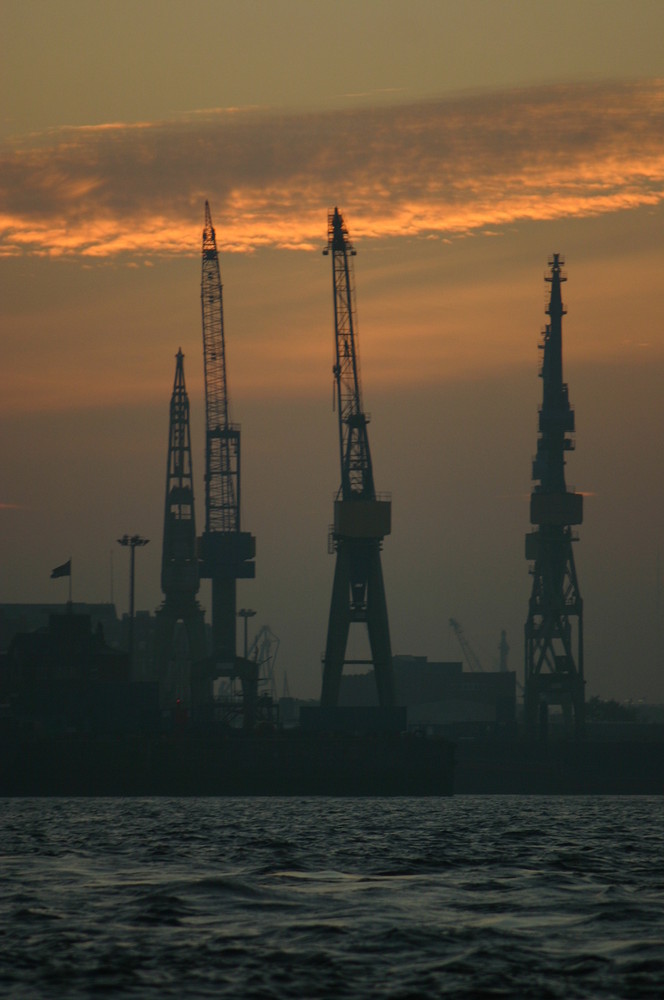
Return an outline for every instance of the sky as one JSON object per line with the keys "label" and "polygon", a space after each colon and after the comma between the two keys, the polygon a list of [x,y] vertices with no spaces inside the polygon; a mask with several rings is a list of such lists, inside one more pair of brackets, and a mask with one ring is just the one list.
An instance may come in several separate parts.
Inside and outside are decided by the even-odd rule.
{"label": "sky", "polygon": [[[192,413],[198,527],[203,529],[204,430],[199,256],[205,200],[209,200],[220,249],[232,418],[242,425],[242,527],[257,537],[257,577],[238,584],[238,606],[256,609],[255,629],[267,624],[280,639],[276,681],[301,697],[318,697],[334,564],[326,547],[339,477],[337,416],[332,410],[333,322],[330,259],[323,257],[329,209],[340,207],[353,241],[362,378],[377,489],[392,495],[392,535],[384,541],[383,562],[393,652],[442,660],[462,657],[448,620],[456,617],[484,667],[495,667],[501,630],[507,631],[510,668],[523,675],[523,632],[531,583],[524,548],[542,381],[538,377],[548,258],[557,251],[565,258],[564,374],[576,415],[576,449],[568,457],[567,484],[587,496],[575,556],[584,609],[587,694],[622,700],[664,702],[662,599],[664,465],[658,447],[664,422],[664,307],[662,296],[664,193],[664,6],[657,0],[503,0],[336,0],[216,0],[6,1],[1,5],[0,122],[0,325],[4,374],[0,406],[0,602],[66,602],[67,580],[50,581],[50,570],[72,556],[73,600],[128,605],[128,554],[115,543],[123,533],[140,533],[151,541],[136,557],[136,605],[143,610],[158,607],[169,404],[178,349],[182,347]],[[365,639],[357,632],[350,651],[363,652]]]}

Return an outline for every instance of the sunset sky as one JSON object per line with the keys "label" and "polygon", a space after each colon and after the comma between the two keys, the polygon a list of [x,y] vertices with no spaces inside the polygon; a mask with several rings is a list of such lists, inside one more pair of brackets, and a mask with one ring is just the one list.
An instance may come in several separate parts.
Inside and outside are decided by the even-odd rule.
{"label": "sunset sky", "polygon": [[240,584],[238,601],[279,636],[278,685],[286,668],[291,694],[318,696],[334,563],[327,553],[327,532],[339,479],[336,414],[332,410],[333,314],[329,258],[323,258],[329,208],[340,206],[354,244],[362,379],[377,489],[393,494],[393,530],[382,555],[394,653],[461,658],[447,620],[457,618],[484,666],[494,667],[501,629],[507,629],[511,668],[523,676],[523,632],[531,581],[523,551],[542,382],[538,378],[548,259],[555,250],[566,258],[564,368],[578,427],[566,483],[587,495],[575,555],[585,610],[587,692],[611,698],[664,702],[664,461],[660,445],[664,416],[664,5],[658,0],[466,0],[464,4],[442,0],[112,0],[5,0],[0,7],[0,90],[0,328],[3,368],[0,504],[0,602],[66,601],[67,581],[48,579],[51,569],[72,556],[74,600],[128,605],[128,555],[115,543],[120,534],[139,532],[152,542],[137,554],[136,607],[158,607],[169,402],[178,348],[182,348],[192,411],[198,528],[203,529],[203,387],[200,312],[200,250],[205,198],[210,204],[221,256],[232,418],[242,425],[243,527],[257,536],[257,578]]}

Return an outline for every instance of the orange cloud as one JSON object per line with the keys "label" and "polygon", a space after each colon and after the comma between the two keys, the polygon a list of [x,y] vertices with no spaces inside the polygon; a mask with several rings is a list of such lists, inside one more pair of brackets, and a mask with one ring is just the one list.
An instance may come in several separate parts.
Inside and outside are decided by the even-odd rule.
{"label": "orange cloud", "polygon": [[0,153],[0,255],[80,256],[86,258],[193,254],[198,251],[201,202],[209,196],[222,248],[245,252],[261,247],[310,248],[321,244],[321,214],[337,202],[351,218],[355,238],[402,236],[443,239],[463,233],[495,229],[518,221],[587,216],[656,204],[664,198],[664,80],[636,83],[585,84],[519,90],[389,107],[292,115],[233,110],[207,111],[174,121],[61,129],[9,144]]}

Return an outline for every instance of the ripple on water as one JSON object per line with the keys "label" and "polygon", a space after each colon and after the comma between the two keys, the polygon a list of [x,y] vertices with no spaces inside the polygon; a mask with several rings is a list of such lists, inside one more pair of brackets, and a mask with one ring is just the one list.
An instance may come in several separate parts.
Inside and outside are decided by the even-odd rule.
{"label": "ripple on water", "polygon": [[5,961],[0,964],[0,991],[5,995],[87,997],[97,992],[126,997],[477,997],[655,997],[664,981],[663,800],[651,798],[562,799],[465,797],[457,799],[292,799],[4,800],[0,802],[0,851],[3,868],[0,931]]}

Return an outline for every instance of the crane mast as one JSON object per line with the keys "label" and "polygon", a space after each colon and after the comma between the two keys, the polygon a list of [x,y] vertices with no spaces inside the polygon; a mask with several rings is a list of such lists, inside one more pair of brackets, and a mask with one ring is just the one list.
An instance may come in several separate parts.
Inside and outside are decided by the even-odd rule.
{"label": "crane mast", "polygon": [[206,200],[202,250],[201,298],[206,412],[205,483],[205,528],[200,540],[200,576],[212,580],[212,617],[214,676],[237,676],[239,671],[236,652],[236,580],[242,578],[253,578],[255,574],[255,538],[249,533],[240,531],[240,427],[231,422],[227,384],[222,287],[215,231],[212,223],[209,205]]}
{"label": "crane mast", "polygon": [[173,390],[170,403],[169,438],[167,465],[161,579],[162,590],[167,594],[179,592],[188,595],[195,595],[199,588],[199,573],[196,555],[196,538],[190,428],[189,416],[190,410],[184,375],[184,356],[180,348],[177,355]]}
{"label": "crane mast", "polygon": [[[162,556],[161,585],[165,598],[157,613],[156,636],[156,652],[159,674],[161,708],[173,711],[178,702],[190,709],[192,703],[192,666],[206,657],[204,614],[196,598],[199,587],[199,571],[196,539],[189,403],[184,374],[184,355],[180,349],[177,354],[174,382],[170,405]],[[175,654],[175,632],[179,621],[184,624],[188,647],[188,655],[185,662]]]}
{"label": "crane mast", "polygon": [[526,537],[526,557],[534,563],[532,570],[533,582],[525,630],[524,708],[527,726],[533,733],[539,724],[542,735],[546,733],[549,705],[561,706],[566,730],[582,737],[584,722],[583,611],[572,547],[574,526],[583,523],[582,495],[568,490],[565,481],[565,453],[574,449],[574,440],[569,436],[575,429],[574,411],[569,402],[567,385],[563,380],[562,347],[562,318],[566,312],[563,306],[561,287],[566,278],[562,270],[564,262],[558,253],[552,255],[546,280],[552,285],[547,311],[550,321],[544,329],[542,348],[543,401],[539,413],[539,433],[532,474],[535,485],[531,493],[530,522],[536,527]]}
{"label": "crane mast", "polygon": [[363,411],[354,296],[353,258],[355,253],[340,211],[336,208],[328,215],[328,244],[324,254],[331,255],[332,265],[335,341],[335,362],[333,370],[339,427],[341,482],[334,504],[334,523],[331,536],[336,562],[324,662],[321,704],[324,708],[337,706],[349,633],[350,623],[361,622],[367,625],[372,657],[368,662],[373,664],[380,706],[393,707],[395,703],[393,670],[388,618],[380,555],[382,540],[391,531],[391,501],[376,496],[367,430],[368,418]]}

